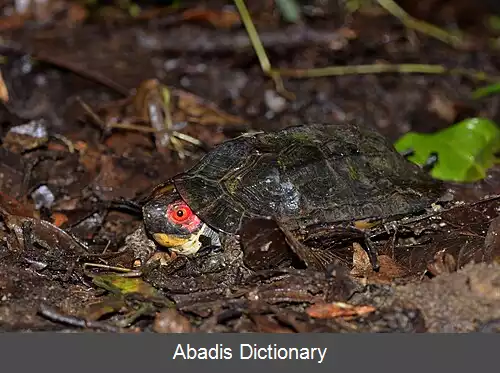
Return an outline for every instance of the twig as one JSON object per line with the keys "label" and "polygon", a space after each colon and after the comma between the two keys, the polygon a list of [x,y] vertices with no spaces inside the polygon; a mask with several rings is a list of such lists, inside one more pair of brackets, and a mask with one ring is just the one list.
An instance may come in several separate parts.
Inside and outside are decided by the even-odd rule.
{"label": "twig", "polygon": [[[198,55],[212,54],[243,53],[254,50],[252,43],[246,30],[240,31],[236,30],[225,33],[221,30],[201,29],[192,29],[187,33],[181,29],[173,29],[168,31],[168,35],[163,36],[143,31],[138,31],[141,35],[140,41],[146,44],[149,50],[167,53],[194,53]],[[327,47],[333,44],[344,44],[346,36],[337,30],[320,30],[311,28],[304,24],[298,24],[275,30],[263,31],[259,33],[259,39],[264,48],[294,49],[312,46]]]}
{"label": "twig", "polygon": [[122,328],[107,324],[102,322],[96,321],[90,321],[79,317],[66,315],[63,314],[59,311],[54,308],[42,303],[39,308],[39,313],[44,317],[54,322],[61,323],[69,325],[76,327],[87,329],[93,329],[102,331],[106,332],[119,333],[129,332]]}
{"label": "twig", "polygon": [[322,68],[302,69],[290,69],[282,68],[274,70],[284,76],[299,78],[307,78],[331,76],[355,75],[368,74],[393,73],[402,73],[407,74],[411,73],[430,74],[445,74],[461,76],[465,76],[476,80],[487,81],[500,81],[500,77],[495,76],[491,76],[481,71],[471,69],[455,68],[448,68],[442,65],[414,64],[373,64],[371,65],[332,66]]}
{"label": "twig", "polygon": [[[148,133],[157,134],[162,132],[157,129],[141,125],[129,123],[116,123],[106,124],[92,109],[89,105],[84,102],[81,98],[77,98],[78,101],[87,114],[94,120],[99,127],[104,131],[112,129],[119,129],[132,131],[136,131],[144,133]],[[199,140],[191,136],[181,133],[177,131],[172,131],[172,136],[178,139],[199,147],[206,150],[206,145]]]}
{"label": "twig", "polygon": [[115,91],[121,95],[126,96],[129,94],[129,90],[111,79],[95,71],[88,70],[72,62],[66,61],[59,58],[50,56],[42,52],[35,52],[30,50],[26,50],[21,47],[14,46],[12,45],[0,44],[0,50],[3,49],[18,54],[28,54],[33,58],[42,62],[47,63],[61,69],[67,70],[75,74],[93,81]]}
{"label": "twig", "polygon": [[[293,97],[293,94],[285,90],[281,77],[285,76],[299,78],[309,78],[331,76],[337,76],[357,74],[402,73],[437,74],[445,74],[469,77],[478,80],[492,81],[496,82],[500,80],[500,77],[490,76],[481,71],[459,68],[448,68],[442,65],[412,64],[385,64],[363,65],[341,66],[331,66],[322,68],[302,69],[290,69],[282,68],[276,69],[272,68],[271,64],[250,16],[247,8],[243,0],[234,0],[235,3],[240,13],[242,20],[264,73],[272,78],[275,83],[277,92],[282,94],[288,98]],[[437,27],[412,17],[391,0],[377,0],[378,3],[391,14],[399,19],[408,27],[418,30],[445,42],[455,45],[462,42],[459,38]]]}
{"label": "twig", "polygon": [[243,0],[234,0],[235,3],[241,16],[242,21],[246,29],[251,42],[260,63],[262,69],[264,73],[271,77],[275,84],[277,92],[290,99],[294,99],[295,95],[285,89],[279,72],[272,69],[269,59],[260,39],[256,29],[246,6]]}
{"label": "twig", "polygon": [[125,277],[137,277],[141,276],[142,272],[122,267],[111,266],[103,264],[95,263],[84,263],[83,266],[82,265],[85,274],[90,277],[94,277],[95,275],[87,271],[87,267],[91,267],[105,269],[114,271],[119,272],[123,272],[120,274],[116,274],[116,276]]}
{"label": "twig", "polygon": [[451,45],[455,47],[460,46],[463,42],[460,37],[438,27],[421,20],[416,19],[403,10],[401,7],[392,0],[377,0],[378,4],[392,15],[400,20],[406,27],[428,35],[443,42]]}

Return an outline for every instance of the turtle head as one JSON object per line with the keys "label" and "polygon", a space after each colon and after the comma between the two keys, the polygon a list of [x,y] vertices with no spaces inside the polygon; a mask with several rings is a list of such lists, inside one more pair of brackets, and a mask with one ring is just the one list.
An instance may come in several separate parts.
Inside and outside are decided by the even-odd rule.
{"label": "turtle head", "polygon": [[145,229],[150,236],[160,245],[185,256],[194,254],[203,247],[220,244],[217,233],[210,228],[197,216],[180,196],[173,187],[168,190],[155,196],[143,206],[143,217]]}

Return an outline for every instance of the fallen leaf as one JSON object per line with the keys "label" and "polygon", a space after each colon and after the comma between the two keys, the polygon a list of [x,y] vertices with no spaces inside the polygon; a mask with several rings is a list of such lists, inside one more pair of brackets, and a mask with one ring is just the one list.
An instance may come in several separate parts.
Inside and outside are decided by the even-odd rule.
{"label": "fallen leaf", "polygon": [[0,192],[0,215],[7,219],[9,215],[32,218],[38,217],[37,212],[31,204],[24,204],[20,202],[16,199],[4,193]]}
{"label": "fallen leaf", "polygon": [[243,118],[229,114],[218,108],[217,105],[191,93],[178,89],[171,89],[171,91],[174,101],[176,100],[176,107],[172,108],[173,122],[178,123],[186,121],[190,123],[197,123],[203,125],[220,125],[218,126],[241,124],[246,123]]}
{"label": "fallen leaf", "polygon": [[240,18],[238,13],[230,10],[224,10],[218,11],[202,9],[192,9],[185,11],[182,15],[184,20],[191,21],[204,21],[209,23],[216,27],[223,28],[230,28],[240,23]]}
{"label": "fallen leaf", "polygon": [[74,146],[77,151],[83,152],[87,150],[88,148],[88,144],[86,142],[79,140],[74,142]]}
{"label": "fallen leaf", "polygon": [[60,152],[67,151],[68,147],[66,145],[58,143],[53,143],[51,142],[47,144],[47,149],[51,151],[55,151]]}
{"label": "fallen leaf", "polygon": [[276,321],[275,321],[273,317],[269,315],[254,314],[250,314],[249,316],[255,324],[257,329],[259,333],[275,333],[273,334],[280,333],[293,333],[293,330],[290,328],[282,325]]}
{"label": "fallen leaf", "polygon": [[500,217],[497,217],[492,220],[490,224],[484,241],[485,251],[486,256],[488,260],[500,258]]}
{"label": "fallen leaf", "polygon": [[483,118],[472,118],[463,121],[441,131],[431,134],[425,134],[410,132],[401,137],[395,144],[395,148],[401,152],[411,150],[415,153],[407,158],[418,165],[424,165],[433,152],[438,156],[437,164],[431,169],[431,174],[434,178],[448,181],[461,182],[474,182],[485,178],[487,170],[500,160],[495,156],[500,150],[500,130],[495,123]]}
{"label": "fallen leaf", "polygon": [[49,138],[46,122],[42,119],[40,120],[33,120],[27,123],[15,127],[11,127],[3,139],[3,146],[10,151],[16,153],[22,153],[28,150],[32,150],[40,147],[44,145],[48,142]]}
{"label": "fallen leaf", "polygon": [[9,95],[8,90],[2,75],[1,70],[0,72],[0,100],[6,103],[9,101]]}
{"label": "fallen leaf", "polygon": [[65,223],[68,221],[68,217],[65,214],[57,212],[54,212],[51,217],[52,219],[53,224],[58,227],[60,227]]}
{"label": "fallen leaf", "polygon": [[374,312],[376,308],[372,306],[355,306],[351,305],[341,302],[335,302],[333,303],[318,303],[311,306],[307,308],[306,313],[311,317],[315,318],[326,319],[340,317],[344,317],[359,316]]}
{"label": "fallen leaf", "polygon": [[114,274],[106,274],[94,276],[92,280],[94,284],[109,291],[114,294],[118,295],[122,295],[134,293],[138,293],[146,297],[154,297],[158,296],[157,290],[155,288],[139,278],[135,278],[125,277]]}
{"label": "fallen leaf", "polygon": [[369,258],[365,250],[357,243],[353,243],[353,267],[350,273],[353,277],[363,277],[369,283],[389,284],[396,278],[400,278],[407,274],[407,270],[400,265],[387,255],[379,255],[378,258],[380,268],[378,272],[374,271]]}
{"label": "fallen leaf", "polygon": [[27,15],[21,14],[12,14],[12,15],[4,17],[0,17],[0,31],[5,31],[20,29],[29,17]]}
{"label": "fallen leaf", "polygon": [[436,276],[440,274],[451,273],[457,270],[457,264],[455,258],[450,254],[443,250],[435,254],[433,261],[429,263],[427,268],[430,273]]}
{"label": "fallen leaf", "polygon": [[82,315],[85,319],[94,321],[98,320],[104,316],[107,315],[118,312],[126,307],[126,301],[121,297],[110,296],[101,301],[89,304],[86,306]]}
{"label": "fallen leaf", "polygon": [[85,7],[81,4],[77,4],[72,2],[68,3],[67,16],[66,22],[71,25],[76,25],[81,23],[85,21],[88,17],[89,13]]}

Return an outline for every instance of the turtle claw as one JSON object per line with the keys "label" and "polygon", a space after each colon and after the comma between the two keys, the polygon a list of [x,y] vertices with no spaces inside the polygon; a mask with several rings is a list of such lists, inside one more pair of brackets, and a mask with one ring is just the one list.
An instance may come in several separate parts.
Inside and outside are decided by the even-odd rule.
{"label": "turtle claw", "polygon": [[437,152],[431,152],[428,157],[422,168],[425,172],[431,172],[432,170],[437,164],[439,160]]}
{"label": "turtle claw", "polygon": [[405,150],[404,150],[399,153],[404,157],[404,158],[408,160],[408,158],[414,155],[415,153],[414,149],[410,148]]}
{"label": "turtle claw", "polygon": [[[439,160],[438,153],[436,152],[431,152],[425,162],[422,166],[423,170],[428,173],[431,172],[434,167],[435,167]],[[399,153],[406,159],[409,160],[409,157],[416,155],[414,149],[410,148]]]}
{"label": "turtle claw", "polygon": [[378,260],[378,254],[374,244],[368,236],[366,236],[364,242],[365,243],[364,247],[370,260],[370,262],[374,271],[377,272],[379,271],[380,267]]}

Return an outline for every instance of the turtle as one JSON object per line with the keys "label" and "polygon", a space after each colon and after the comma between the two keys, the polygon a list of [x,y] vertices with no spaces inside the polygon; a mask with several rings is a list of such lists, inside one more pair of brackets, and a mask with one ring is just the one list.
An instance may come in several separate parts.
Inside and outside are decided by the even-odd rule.
{"label": "turtle", "polygon": [[312,227],[327,226],[332,228],[332,239],[345,237],[360,242],[367,252],[374,268],[378,269],[377,255],[370,238],[370,229],[377,224],[393,221],[402,217],[425,212],[444,195],[445,189],[442,182],[433,178],[430,174],[408,160],[394,148],[387,138],[373,128],[354,124],[314,123],[288,127],[278,131],[247,134],[223,142],[204,155],[197,164],[157,187],[143,206],[143,218],[145,230],[156,243],[179,254],[189,256],[196,254],[202,247],[221,246],[221,237],[227,234],[240,240],[243,227],[254,219],[265,219],[274,221],[284,233],[291,248],[307,266],[326,268],[334,256],[328,251],[305,246],[300,241],[301,233]]}

